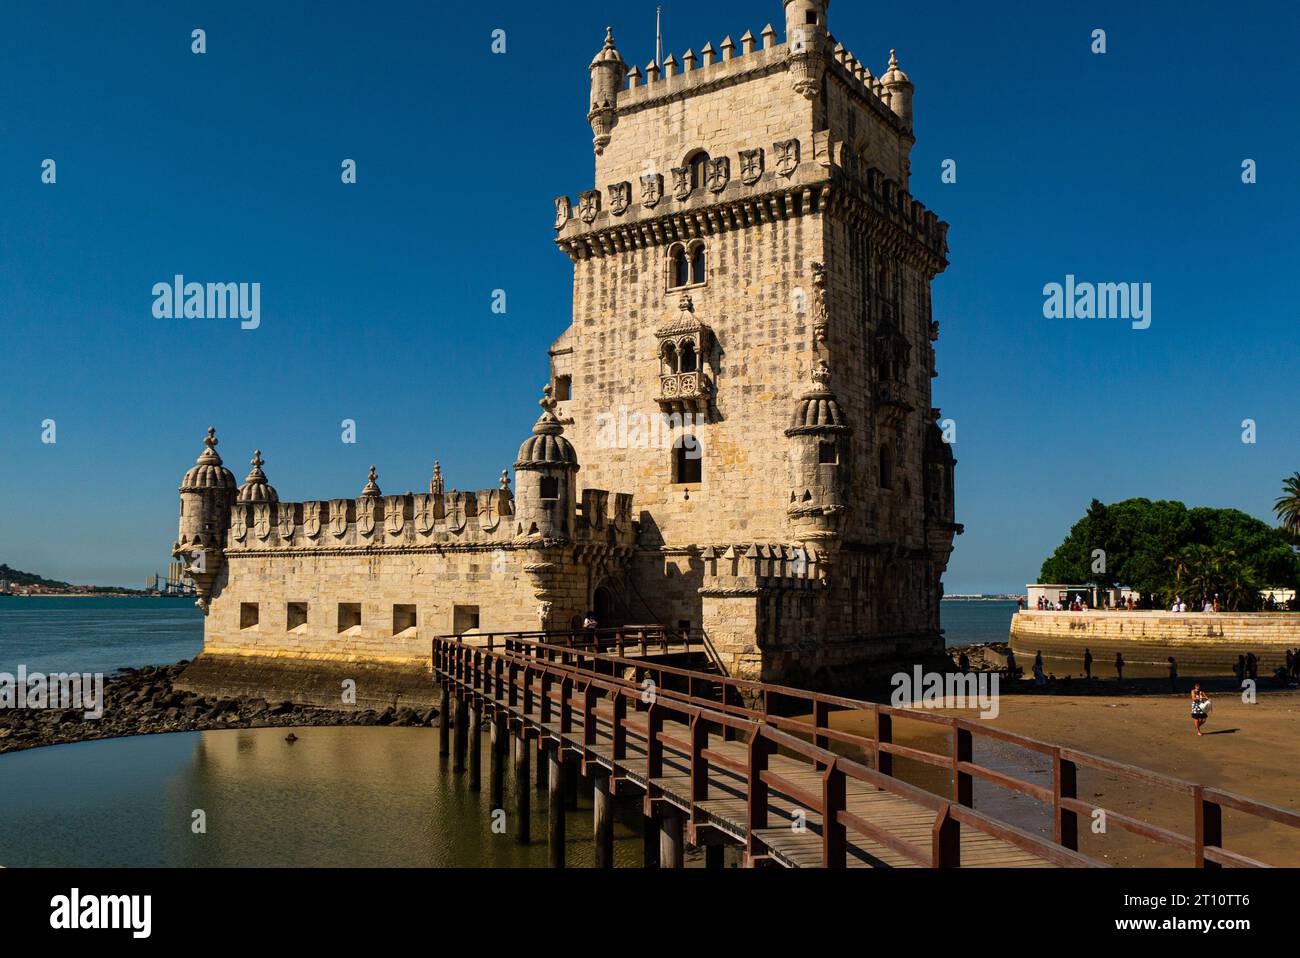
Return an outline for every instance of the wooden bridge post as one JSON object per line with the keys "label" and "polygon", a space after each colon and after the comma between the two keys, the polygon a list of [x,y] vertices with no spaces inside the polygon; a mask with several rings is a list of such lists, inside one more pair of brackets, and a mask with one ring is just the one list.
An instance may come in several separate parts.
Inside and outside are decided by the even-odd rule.
{"label": "wooden bridge post", "polygon": [[613,845],[614,801],[610,775],[602,769],[593,771],[594,786],[593,818],[596,868],[612,868],[614,864]]}
{"label": "wooden bridge post", "polygon": [[463,772],[466,768],[466,755],[468,743],[468,732],[469,720],[468,705],[465,694],[458,691],[456,699],[456,711],[454,725],[454,748],[453,769],[457,772]]}
{"label": "wooden bridge post", "polygon": [[951,806],[946,806],[937,818],[932,831],[932,868],[960,868],[961,857],[960,850],[960,823],[951,815]]}
{"label": "wooden bridge post", "polygon": [[884,745],[892,744],[892,716],[883,712],[878,707],[875,711],[875,730],[877,771],[885,775],[893,775],[892,755],[880,747]]}
{"label": "wooden bridge post", "polygon": [[508,733],[506,725],[506,712],[502,709],[496,708],[492,717],[490,740],[490,802],[493,809],[504,808],[504,782]]}
{"label": "wooden bridge post", "polygon": [[822,805],[823,825],[823,866],[827,868],[847,868],[847,828],[839,818],[840,814],[846,811],[846,799],[847,791],[845,774],[838,766],[837,761],[831,761],[823,775]]}
{"label": "wooden bridge post", "polygon": [[683,818],[677,811],[664,813],[660,827],[659,858],[661,868],[682,868],[684,864],[684,839]]}
{"label": "wooden bridge post", "polygon": [[954,724],[953,729],[952,757],[953,765],[953,802],[966,807],[973,807],[973,776],[968,772],[961,771],[960,763],[973,763],[973,737],[971,731]]}
{"label": "wooden bridge post", "polygon": [[578,806],[578,801],[580,770],[580,761],[578,757],[570,752],[566,752],[561,748],[561,759],[564,775],[564,797],[565,807],[570,810],[576,810]]}
{"label": "wooden bridge post", "polygon": [[643,816],[643,868],[660,868],[660,842],[661,816],[656,813]]}
{"label": "wooden bridge post", "polygon": [[548,850],[550,868],[565,868],[565,813],[563,752],[558,743],[548,743],[545,750],[549,772],[548,816],[549,823]]}
{"label": "wooden bridge post", "polygon": [[481,791],[481,754],[483,707],[481,696],[475,695],[472,705],[470,726],[467,730],[469,745],[469,786],[472,791]]}
{"label": "wooden bridge post", "polygon": [[1074,811],[1064,808],[1062,799],[1077,799],[1077,767],[1075,763],[1061,758],[1061,748],[1053,748],[1053,782],[1054,836],[1057,843],[1068,849],[1078,851],[1078,814]]}
{"label": "wooden bridge post", "polygon": [[754,831],[768,828],[768,785],[763,779],[763,773],[767,771],[770,756],[775,752],[775,744],[763,736],[761,727],[755,726],[749,744],[749,762],[747,786],[748,800],[746,846],[747,856],[751,857],[762,852],[756,844]]}
{"label": "wooden bridge post", "polygon": [[444,678],[442,682],[439,697],[439,756],[445,758],[450,754],[451,706],[451,700],[449,686],[449,680]]}
{"label": "wooden bridge post", "polygon": [[545,739],[539,734],[537,741],[537,762],[535,780],[535,786],[538,791],[542,791],[546,789],[548,785],[548,769],[545,752]]}
{"label": "wooden bridge post", "polygon": [[530,750],[525,729],[521,725],[516,738],[515,767],[515,794],[516,836],[519,843],[525,845],[529,844],[530,836]]}
{"label": "wooden bridge post", "polygon": [[1193,789],[1195,831],[1194,862],[1196,868],[1217,869],[1223,867],[1218,863],[1207,859],[1204,852],[1207,847],[1220,849],[1222,845],[1222,806],[1204,797],[1205,787],[1197,784]]}

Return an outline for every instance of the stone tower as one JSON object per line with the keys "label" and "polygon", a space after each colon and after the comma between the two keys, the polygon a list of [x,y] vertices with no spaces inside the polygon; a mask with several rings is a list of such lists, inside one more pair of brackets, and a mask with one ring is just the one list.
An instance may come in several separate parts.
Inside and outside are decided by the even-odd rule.
{"label": "stone tower", "polygon": [[[186,472],[179,490],[181,501],[178,537],[173,547],[173,557],[183,562],[189,575],[195,584],[198,606],[206,611],[224,564],[224,551],[231,519],[231,508],[238,495],[238,487],[233,474],[225,467],[216,449],[218,442],[214,428],[209,428],[204,449],[191,469]],[[260,455],[255,457],[254,472],[260,472]]]}
{"label": "stone tower", "polygon": [[856,682],[863,673],[940,650],[941,578],[960,527],[952,517],[952,450],[941,440],[930,395],[938,327],[931,314],[930,284],[947,266],[947,226],[909,193],[914,87],[892,50],[879,80],[830,33],[828,0],[785,0],[783,43],[772,26],[704,46],[629,70],[610,30],[591,67],[595,178],[591,189],[555,200],[557,245],[574,263],[574,321],[551,349],[556,419],[566,427],[589,483],[632,493],[640,513],[638,542],[622,604],[622,618],[704,629],[730,672],[823,686]]}

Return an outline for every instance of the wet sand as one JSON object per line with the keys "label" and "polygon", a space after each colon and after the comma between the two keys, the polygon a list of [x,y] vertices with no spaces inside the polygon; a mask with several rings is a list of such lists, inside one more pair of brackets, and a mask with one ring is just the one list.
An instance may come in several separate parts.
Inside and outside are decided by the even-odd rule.
{"label": "wet sand", "polygon": [[[1190,718],[1190,701],[1186,694],[1002,695],[998,717],[982,721],[996,728],[1071,747],[1178,778],[1231,791],[1300,812],[1300,691],[1261,691],[1256,704],[1243,704],[1239,693],[1212,692],[1215,710],[1198,739]],[[1191,798],[1111,775],[1080,768],[1080,799],[1191,836],[1194,822]],[[1300,831],[1230,810],[1223,811],[1225,848],[1278,866],[1300,866]],[[1080,819],[1080,850],[1109,864],[1190,867],[1192,855],[1111,828],[1094,834],[1089,820]],[[977,782],[974,805],[994,816],[1050,836],[1050,809],[1035,800]],[[1042,785],[1050,785],[1050,762],[1033,752],[977,739],[976,762]],[[895,720],[895,741],[933,752],[950,755],[947,735],[919,722]],[[945,771],[896,759],[896,775],[938,793],[946,793],[950,779]],[[868,716],[847,712],[834,714],[832,725],[852,731],[869,732]],[[978,713],[966,710],[943,711],[978,719]]]}

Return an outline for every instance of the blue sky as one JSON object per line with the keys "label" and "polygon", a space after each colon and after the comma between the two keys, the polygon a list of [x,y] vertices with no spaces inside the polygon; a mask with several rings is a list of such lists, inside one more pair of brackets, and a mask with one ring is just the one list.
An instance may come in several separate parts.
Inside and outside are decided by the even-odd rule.
{"label": "blue sky", "polygon": [[[241,480],[254,447],[263,449],[270,479],[288,499],[358,494],[374,461],[386,492],[423,489],[436,458],[454,487],[490,487],[533,422],[549,344],[569,321],[571,264],[552,247],[552,197],[592,187],[587,66],[610,22],[626,59],[643,65],[653,57],[654,3],[598,3],[96,2],[5,0],[0,26],[0,562],[70,581],[137,584],[164,567],[175,531],[179,480],[216,424],[227,463]],[[945,582],[951,592],[1015,590],[1028,581],[1091,499],[1172,498],[1267,516],[1283,477],[1300,468],[1296,407],[1300,354],[1295,341],[1300,136],[1294,97],[1300,10],[1295,4],[1238,2],[857,4],[840,0],[830,8],[831,30],[879,75],[893,46],[917,87],[912,192],[951,223],[951,268],[935,282],[935,314],[942,324],[935,402],[957,423],[958,517],[967,524]],[[155,320],[150,289],[174,276],[262,283],[262,328],[243,332],[234,321]],[[1089,281],[1152,283],[1153,325],[1043,318],[1043,285],[1070,274]],[[778,0],[665,2],[665,51],[678,54],[783,20]],[[358,184],[340,184],[342,159],[357,159]],[[193,28],[207,30],[208,53],[189,52]],[[44,158],[57,160],[57,185],[39,182]],[[342,419],[357,421],[358,443],[340,443]],[[1241,183],[1243,159],[1257,160],[1259,183]],[[1106,29],[1108,53],[1090,53],[1093,29]],[[941,163],[957,160],[958,183],[940,183]],[[41,444],[44,419],[57,421],[57,444]],[[507,54],[490,52],[495,28],[506,29]],[[1240,441],[1245,418],[1258,422],[1258,442]],[[508,313],[491,312],[493,290],[506,290]]]}

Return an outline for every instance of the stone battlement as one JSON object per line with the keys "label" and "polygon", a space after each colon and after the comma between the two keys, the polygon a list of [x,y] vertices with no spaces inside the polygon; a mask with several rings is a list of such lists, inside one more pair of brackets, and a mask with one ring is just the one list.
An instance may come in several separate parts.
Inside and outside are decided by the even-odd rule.
{"label": "stone battlement", "polygon": [[760,162],[753,176],[745,172],[747,160],[763,152],[758,146],[737,156],[741,176],[717,190],[697,189],[633,201],[631,184],[626,183],[581,193],[576,215],[570,196],[556,197],[556,245],[574,260],[617,254],[629,250],[688,241],[697,237],[820,212],[826,207],[847,211],[857,200],[859,218],[871,214],[906,232],[946,263],[949,224],[911,195],[903,184],[866,164],[825,131],[814,134],[809,145],[796,140],[773,144],[779,159],[776,167],[764,171]]}
{"label": "stone battlement", "polygon": [[[404,550],[453,545],[463,547],[498,547],[533,533],[516,520],[514,499],[508,489],[491,489],[473,492],[452,491],[439,494],[412,494],[367,498],[265,503],[236,502],[231,508],[231,525],[226,550],[229,555],[286,550]],[[583,490],[572,537],[577,544],[590,541],[630,546],[634,536],[631,495],[615,494],[612,513],[609,507],[609,493],[602,490]]]}

